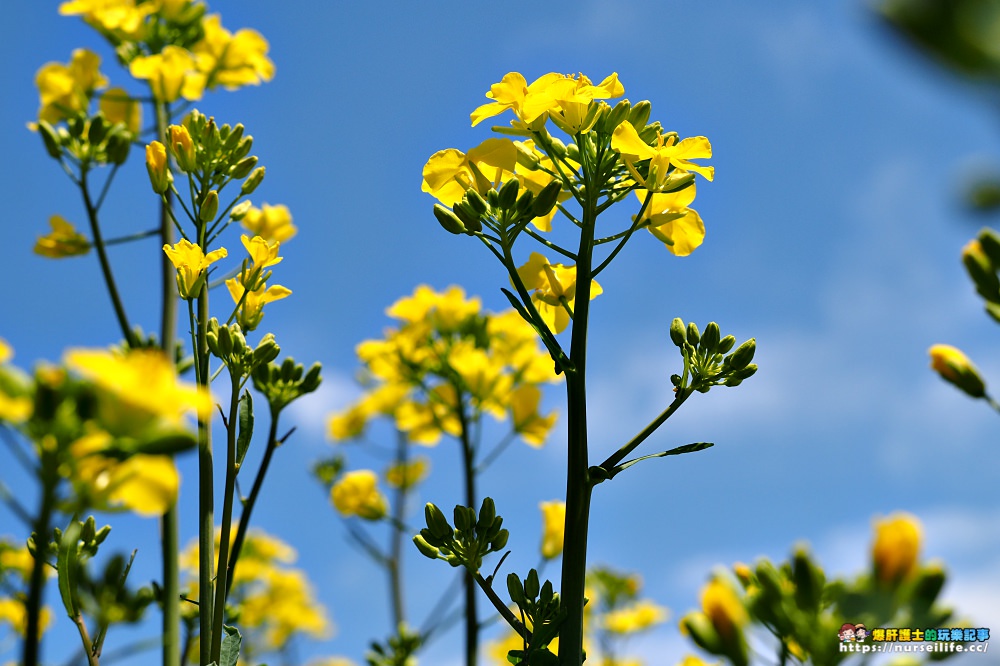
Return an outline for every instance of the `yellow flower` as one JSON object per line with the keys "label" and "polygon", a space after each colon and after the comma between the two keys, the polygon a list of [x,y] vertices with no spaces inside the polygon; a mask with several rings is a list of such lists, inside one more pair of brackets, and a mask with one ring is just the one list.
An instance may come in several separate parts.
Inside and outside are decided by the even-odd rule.
{"label": "yellow flower", "polygon": [[34,247],[34,252],[42,256],[52,258],[62,258],[87,254],[90,248],[90,244],[87,238],[78,232],[72,224],[59,215],[54,215],[48,220],[52,230],[48,235],[39,236]]}
{"label": "yellow flower", "polygon": [[415,443],[425,445],[437,444],[443,432],[456,437],[461,434],[461,423],[458,417],[458,397],[452,384],[441,384],[429,390],[429,404],[412,401],[406,401],[400,404],[395,413],[396,427],[407,434],[408,438]]}
{"label": "yellow flower", "polygon": [[931,366],[942,378],[974,398],[981,398],[985,396],[985,384],[978,370],[963,352],[953,346],[941,344],[937,344],[930,347]]}
{"label": "yellow flower", "polygon": [[167,127],[167,132],[169,139],[169,145],[177,161],[178,166],[182,172],[194,172],[197,168],[197,155],[193,140],[187,127],[183,125],[171,125]]}
{"label": "yellow flower", "polygon": [[916,571],[921,543],[921,527],[919,521],[913,515],[905,513],[896,513],[884,519],[875,519],[875,539],[872,549],[873,566],[877,580],[886,584],[894,585],[913,575]]}
{"label": "yellow flower", "polygon": [[669,613],[666,609],[648,600],[641,600],[625,607],[613,610],[604,615],[603,620],[604,627],[611,633],[620,634],[629,634],[639,632],[666,621]]}
{"label": "yellow flower", "polygon": [[591,100],[617,97],[624,94],[624,89],[617,80],[617,74],[613,74],[597,86],[593,86],[588,78],[581,75],[577,78],[552,72],[544,75],[529,85],[521,73],[512,72],[505,75],[500,82],[492,85],[486,97],[495,101],[481,106],[472,112],[470,117],[473,127],[486,118],[495,116],[510,108],[522,124],[538,130],[544,122],[544,115],[549,112],[563,113],[563,118],[571,122],[580,112],[573,104],[588,104]]}
{"label": "yellow flower", "polygon": [[[708,158],[712,156],[711,143],[703,136],[686,138],[678,142],[675,134],[659,135],[655,148],[645,143],[630,122],[623,122],[614,130],[610,147],[621,153],[623,159],[639,182],[652,191],[658,191],[668,183],[667,179],[670,166],[686,171],[700,174],[711,182],[714,178],[714,167],[705,167],[690,160]],[[646,179],[642,179],[632,166],[632,163],[650,159],[648,175]]]}
{"label": "yellow flower", "polygon": [[158,141],[155,140],[146,146],[146,165],[152,188],[155,193],[162,194],[168,190],[173,180],[169,167],[166,147]]}
{"label": "yellow flower", "polygon": [[254,330],[260,323],[264,314],[263,309],[264,305],[290,296],[292,291],[280,285],[269,287],[263,283],[257,290],[247,291],[237,278],[231,278],[225,282],[236,305],[242,303],[238,310],[237,320],[243,330],[247,332]]}
{"label": "yellow flower", "polygon": [[179,383],[174,365],[162,351],[147,349],[141,349],[118,352],[107,350],[74,349],[66,353],[66,362],[69,367],[93,382],[100,391],[98,409],[102,425],[115,435],[134,435],[158,420],[173,424],[180,424],[185,413],[193,411],[201,418],[206,418],[213,407],[213,400],[206,389]]}
{"label": "yellow flower", "polygon": [[[27,616],[25,606],[25,602],[19,599],[4,597],[0,597],[0,627],[5,623],[10,625],[18,635],[24,636],[27,628]],[[40,617],[40,626],[43,631],[51,624],[52,616],[50,609],[47,607],[42,607]]]}
{"label": "yellow flower", "polygon": [[385,475],[386,483],[391,487],[395,488],[408,489],[413,487],[423,481],[427,476],[429,472],[430,463],[428,458],[424,456],[419,456],[404,463],[394,464],[387,469]]}
{"label": "yellow flower", "polygon": [[81,438],[72,444],[70,450],[75,462],[71,477],[74,483],[85,488],[87,504],[99,508],[109,508],[124,507],[146,517],[160,516],[176,502],[180,480],[172,459],[164,455],[135,454],[121,461],[101,455],[101,451],[111,443],[111,438],[106,432],[98,432]]}
{"label": "yellow flower", "polygon": [[459,340],[452,345],[448,358],[448,364],[461,381],[461,387],[473,400],[478,409],[489,412],[498,419],[506,418],[506,411],[504,407],[508,400],[512,382],[510,375],[504,372],[503,360],[490,355],[485,350],[478,347],[470,340]]}
{"label": "yellow flower", "polygon": [[[538,160],[538,168],[531,170],[524,167],[520,164],[516,165],[515,172],[520,183],[537,196],[548,184],[554,180],[552,173],[558,173],[556,167],[550,158],[537,150],[532,140],[514,143],[520,145],[525,151],[534,155]],[[558,207],[553,206],[552,210],[543,217],[534,218],[531,223],[541,231],[551,231],[551,223],[558,211]],[[564,201],[571,196],[569,192],[564,191],[558,196],[558,201]],[[579,168],[577,164],[571,160],[567,160],[572,167]]]}
{"label": "yellow flower", "polygon": [[498,314],[490,314],[487,319],[487,333],[490,343],[491,352],[504,359],[512,369],[518,382],[533,384],[559,381],[559,376],[554,373],[554,364],[549,354],[539,347],[536,333],[516,311],[511,309]]}
{"label": "yellow flower", "polygon": [[268,42],[258,32],[248,29],[240,30],[234,35],[222,27],[220,17],[216,15],[205,16],[202,22],[204,37],[192,49],[198,57],[199,69],[203,74],[207,87],[212,88],[220,85],[228,89],[233,89],[247,85],[257,85],[273,78],[275,69],[272,61],[268,59],[267,54],[269,47]]}
{"label": "yellow flower", "polygon": [[132,97],[122,88],[116,88],[107,89],[101,96],[99,106],[100,110],[108,121],[113,124],[120,123],[124,125],[133,136],[138,135],[141,127],[142,109],[139,100]]}
{"label": "yellow flower", "polygon": [[13,350],[7,341],[0,337],[0,364],[7,363],[13,356]]}
{"label": "yellow flower", "polygon": [[82,15],[85,21],[104,33],[138,42],[143,36],[145,18],[156,10],[154,2],[145,3],[137,6],[135,0],[70,0],[61,4],[59,8],[59,15]]}
{"label": "yellow flower", "polygon": [[335,507],[340,514],[347,517],[355,516],[368,520],[377,520],[383,517],[388,510],[388,503],[377,487],[377,476],[373,470],[359,470],[345,473],[331,489],[331,499]]}
{"label": "yellow flower", "polygon": [[738,634],[742,628],[748,621],[748,616],[742,602],[730,585],[717,578],[712,580],[703,588],[701,599],[703,611],[710,620],[716,631],[725,642],[731,642]]}
{"label": "yellow flower", "polygon": [[485,194],[490,188],[498,184],[507,176],[513,174],[517,158],[517,150],[512,140],[497,138],[489,138],[466,154],[456,149],[446,149],[437,152],[429,158],[423,169],[422,191],[429,193],[440,201],[444,205],[450,207],[462,199],[468,189],[473,188],[481,194]]}
{"label": "yellow flower", "polygon": [[549,502],[541,502],[539,506],[542,512],[543,522],[543,531],[541,547],[541,554],[546,559],[552,559],[560,555],[563,549],[566,506],[563,501],[551,501]]}
{"label": "yellow flower", "polygon": [[172,102],[181,97],[191,101],[196,101],[202,97],[205,85],[205,76],[197,70],[197,62],[192,53],[178,46],[168,45],[159,53],[135,58],[131,63],[129,69],[133,77],[148,81],[154,97],[161,102]]}
{"label": "yellow flower", "polygon": [[42,66],[37,73],[35,81],[39,90],[41,106],[38,119],[54,123],[87,110],[90,98],[94,91],[107,86],[107,79],[99,72],[100,56],[86,49],[78,49],[73,52],[70,63],[66,64],[51,62]]}
{"label": "yellow flower", "polygon": [[538,411],[541,399],[541,391],[536,385],[525,384],[511,392],[509,401],[515,433],[519,433],[526,443],[536,447],[542,446],[556,420],[556,413],[551,413],[543,418]]}
{"label": "yellow flower", "polygon": [[201,247],[185,239],[181,239],[178,243],[172,246],[164,245],[163,250],[178,272],[176,277],[179,295],[184,299],[190,300],[199,296],[206,279],[206,272],[209,266],[216,261],[227,256],[227,249],[219,248],[205,255]]}
{"label": "yellow flower", "polygon": [[281,262],[283,258],[278,256],[280,243],[277,241],[270,242],[257,234],[251,238],[245,235],[241,235],[241,241],[251,258],[253,263],[253,268],[262,268],[275,265]]}
{"label": "yellow flower", "polygon": [[456,330],[471,317],[477,315],[481,310],[481,302],[479,298],[466,299],[465,291],[459,286],[451,286],[443,293],[436,292],[427,285],[418,285],[412,296],[399,299],[386,310],[386,314],[409,324],[428,322],[439,332],[450,332]]}
{"label": "yellow flower", "polygon": [[251,207],[240,221],[243,226],[254,235],[262,237],[267,241],[275,241],[283,243],[295,236],[298,228],[292,223],[292,218],[288,208],[283,205],[271,206],[264,203],[260,209]]}
{"label": "yellow flower", "polygon": [[[685,188],[671,193],[654,193],[642,220],[648,224],[649,231],[658,239],[665,243],[669,251],[676,256],[687,256],[703,242],[705,235],[705,225],[696,210],[687,207],[693,202],[696,192],[694,183]],[[637,188],[636,193],[640,201],[644,201],[647,191]]]}
{"label": "yellow flower", "polygon": [[[532,301],[546,325],[555,333],[563,331],[569,323],[571,313],[574,309],[576,293],[576,267],[559,264],[549,264],[547,258],[540,254],[532,252],[527,263],[516,270],[527,290],[535,290],[532,294]],[[591,299],[603,293],[603,288],[595,281],[591,282]]]}

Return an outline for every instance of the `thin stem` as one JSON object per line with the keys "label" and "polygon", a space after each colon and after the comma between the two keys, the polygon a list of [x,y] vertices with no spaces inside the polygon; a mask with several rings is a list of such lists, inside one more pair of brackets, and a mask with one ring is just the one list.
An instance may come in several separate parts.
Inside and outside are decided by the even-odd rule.
{"label": "thin stem", "polygon": [[235,574],[235,570],[249,526],[252,513],[258,498],[274,452],[279,444],[277,437],[278,421],[280,412],[272,411],[267,443],[262,461],[255,478],[250,494],[244,503],[236,535],[233,543],[232,554],[230,558],[226,593],[229,594]]}
{"label": "thin stem", "polygon": [[476,468],[476,473],[481,473],[487,469],[498,457],[516,438],[516,431],[511,431],[486,455]]}
{"label": "thin stem", "polygon": [[80,612],[78,610],[71,618],[79,633],[83,644],[85,654],[87,658],[88,666],[99,666],[99,657],[95,652],[85,623]]}
{"label": "thin stem", "polygon": [[154,229],[141,232],[104,240],[106,246],[122,244],[155,236],[160,234],[160,229]]}
{"label": "thin stem", "polygon": [[227,449],[226,472],[223,500],[220,543],[219,547],[212,636],[212,662],[221,663],[221,647],[225,610],[225,604],[228,587],[227,581],[228,577],[231,529],[237,467],[236,439],[238,426],[237,417],[239,406],[241,376],[231,369],[231,397],[227,430]]}
{"label": "thin stem", "polygon": [[575,254],[570,251],[563,248],[541,236],[526,226],[522,231],[540,243],[559,253],[575,262],[577,258]]}
{"label": "thin stem", "polygon": [[394,494],[393,505],[393,527],[391,535],[390,551],[387,563],[390,591],[390,599],[394,631],[398,631],[406,621],[405,608],[403,596],[402,571],[403,541],[404,532],[402,525],[405,515],[408,490],[407,478],[408,446],[406,436],[402,431],[397,430],[397,443],[395,459],[395,463],[402,471],[403,477]]}
{"label": "thin stem", "polygon": [[95,204],[95,211],[99,211],[108,192],[111,184],[120,167],[120,164],[115,164],[107,177]]}
{"label": "thin stem", "polygon": [[464,571],[453,578],[452,582],[448,586],[442,593],[432,609],[427,616],[420,633],[423,641],[426,644],[431,636],[439,630],[443,625],[442,619],[449,607],[456,598],[457,589],[462,583],[464,579]]}
{"label": "thin stem", "polygon": [[40,509],[33,526],[36,550],[29,579],[29,587],[26,605],[26,613],[27,617],[22,662],[24,666],[38,666],[40,659],[40,644],[41,630],[40,617],[45,581],[45,562],[44,552],[50,536],[52,515],[55,508],[57,487],[59,483],[58,468],[59,463],[55,452],[43,450],[39,477],[42,485],[42,493]]}
{"label": "thin stem", "polygon": [[91,199],[87,179],[87,170],[81,172],[80,187],[86,209],[94,246],[97,254],[104,279],[120,329],[129,347],[135,348],[137,344],[115,282],[98,221],[97,210]]}
{"label": "thin stem", "polygon": [[[459,390],[458,413],[461,428],[460,441],[462,452],[466,506],[476,509],[476,491],[475,450],[471,438],[470,423],[465,407],[465,403]],[[479,626],[477,611],[477,603],[476,582],[474,572],[466,570],[465,581],[465,642],[466,666],[475,666],[477,662]]]}
{"label": "thin stem", "polygon": [[499,597],[492,588],[491,582],[483,578],[481,574],[477,572],[475,575],[475,580],[494,606],[498,612],[519,635],[525,642],[530,641],[531,637],[531,633]]}
{"label": "thin stem", "polygon": [[[198,421],[199,461],[199,612],[200,634],[200,664],[212,663],[211,652],[213,610],[214,548],[214,486],[210,415]],[[203,286],[199,297],[196,327],[193,333],[196,339],[195,356],[198,385],[208,387],[208,370],[209,356],[207,344],[208,302],[207,288]]]}
{"label": "thin stem", "polygon": [[599,467],[609,471],[617,465],[646,439],[670,417],[693,392],[689,389],[679,389],[674,399],[668,407],[639,433],[617,451],[606,459]]}
{"label": "thin stem", "polygon": [[599,274],[614,258],[621,250],[634,232],[641,224],[643,217],[648,206],[652,199],[652,192],[648,192],[633,223],[623,236],[618,244],[608,256],[593,272],[593,276]]}

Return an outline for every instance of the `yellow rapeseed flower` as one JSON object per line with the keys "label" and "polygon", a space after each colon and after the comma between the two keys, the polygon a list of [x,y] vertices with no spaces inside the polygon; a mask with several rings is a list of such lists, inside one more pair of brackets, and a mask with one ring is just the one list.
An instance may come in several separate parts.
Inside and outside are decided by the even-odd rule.
{"label": "yellow rapeseed flower", "polygon": [[133,77],[148,81],[154,97],[161,102],[172,102],[182,97],[191,101],[196,101],[202,97],[205,85],[205,76],[197,70],[197,60],[190,51],[175,45],[168,45],[159,53],[135,58],[131,63],[129,69]]}
{"label": "yellow rapeseed flower", "polygon": [[38,255],[50,258],[62,258],[87,254],[90,249],[90,243],[88,239],[76,230],[72,224],[59,215],[52,215],[48,221],[52,230],[49,234],[37,238],[33,251]]}
{"label": "yellow rapeseed flower", "polygon": [[138,135],[141,127],[142,111],[141,103],[138,99],[131,97],[125,89],[116,87],[107,90],[101,95],[99,105],[100,110],[108,121],[113,124],[120,123],[124,125],[133,136]]}
{"label": "yellow rapeseed flower", "polygon": [[916,572],[921,544],[921,527],[917,518],[910,514],[900,512],[883,519],[876,519],[874,524],[875,540],[872,549],[872,557],[875,576],[882,583],[894,585],[910,577]]}
{"label": "yellow rapeseed flower", "polygon": [[510,393],[509,401],[514,429],[527,444],[536,447],[542,446],[555,423],[556,416],[554,412],[543,417],[539,412],[541,397],[541,390],[533,384],[523,384]]}
{"label": "yellow rapeseed flower", "polygon": [[540,502],[539,506],[542,512],[543,524],[543,530],[541,546],[541,554],[546,559],[552,559],[562,554],[564,538],[565,514],[566,510],[565,503],[561,501]]}
{"label": "yellow rapeseed flower", "polygon": [[385,479],[387,484],[391,487],[395,488],[408,489],[413,487],[423,481],[429,473],[430,463],[429,459],[425,456],[419,456],[402,463],[392,464],[385,472]]}
{"label": "yellow rapeseed flower", "polygon": [[[658,191],[667,181],[668,172],[670,167],[700,174],[711,182],[714,178],[714,167],[707,167],[696,163],[691,160],[708,158],[712,156],[711,144],[707,138],[702,136],[686,138],[677,142],[676,134],[659,135],[655,146],[647,145],[630,122],[623,122],[613,131],[611,147],[620,153],[636,179],[650,191]],[[639,162],[650,159],[648,175],[644,182],[630,165],[635,162]]]}
{"label": "yellow rapeseed flower", "polygon": [[60,5],[59,10],[60,15],[81,15],[86,22],[102,32],[123,39],[138,41],[145,35],[145,19],[156,10],[157,2],[147,2],[139,5],[133,0],[70,0]]}
{"label": "yellow rapeseed flower", "polygon": [[[27,628],[27,615],[25,606],[25,602],[19,599],[6,597],[0,597],[0,626],[6,623],[10,625],[18,635],[24,636]],[[52,618],[51,610],[47,607],[42,607],[40,617],[40,626],[43,631],[51,624]]]}
{"label": "yellow rapeseed flower", "polygon": [[358,470],[345,473],[334,485],[331,490],[331,499],[338,512],[345,517],[355,516],[368,520],[377,520],[383,517],[388,510],[388,502],[378,489],[376,472],[369,470]]}
{"label": "yellow rapeseed flower", "polygon": [[952,384],[975,399],[985,397],[985,384],[977,368],[962,351],[952,346],[943,344],[935,344],[928,350],[931,358],[931,368],[937,372],[944,380]]}
{"label": "yellow rapeseed flower", "polygon": [[[705,225],[696,210],[689,208],[696,195],[695,183],[685,188],[671,193],[654,193],[644,214],[643,220],[648,226],[648,230],[658,239],[666,244],[668,251],[677,256],[688,256],[703,242],[705,235]],[[640,201],[644,201],[647,194],[647,190],[637,189],[635,192]]]}
{"label": "yellow rapeseed flower", "polygon": [[259,325],[264,314],[263,309],[266,304],[288,297],[292,292],[284,286],[276,285],[269,287],[265,284],[254,290],[248,292],[237,278],[231,278],[225,282],[235,303],[242,303],[238,310],[237,320],[244,332],[248,332],[256,329]]}
{"label": "yellow rapeseed flower", "polygon": [[267,57],[269,45],[266,39],[254,30],[242,29],[233,34],[222,27],[219,15],[208,15],[203,18],[202,25],[205,37],[191,48],[198,58],[198,66],[203,75],[207,87],[212,88],[222,86],[230,90],[247,85],[257,85],[272,79],[275,71],[274,63]]}
{"label": "yellow rapeseed flower", "polygon": [[499,138],[489,138],[465,154],[456,149],[447,149],[436,152],[428,160],[423,169],[422,191],[426,192],[437,198],[443,205],[451,207],[460,200],[469,188],[473,188],[482,195],[514,173],[517,160],[517,150],[512,140]]}
{"label": "yellow rapeseed flower", "polygon": [[252,260],[254,268],[262,268],[275,265],[283,260],[278,254],[280,244],[277,240],[269,241],[261,236],[256,235],[251,238],[246,235],[241,235],[241,241]]}
{"label": "yellow rapeseed flower", "polygon": [[727,642],[732,641],[749,619],[742,602],[730,585],[717,578],[712,580],[703,588],[701,598],[703,611],[710,620],[717,633]]}
{"label": "yellow rapeseed flower", "polygon": [[[554,333],[559,333],[567,327],[570,319],[570,311],[574,310],[576,294],[576,267],[550,263],[541,253],[532,252],[527,263],[516,269],[526,289],[533,290],[532,301],[541,318]],[[591,282],[591,300],[602,293],[604,289],[595,281]]]}
{"label": "yellow rapeseed flower", "polygon": [[41,105],[38,116],[39,120],[54,123],[87,110],[90,98],[94,91],[107,86],[107,78],[99,72],[100,56],[86,49],[77,49],[72,54],[71,61],[67,64],[52,62],[43,65],[37,72],[35,81],[39,91]]}
{"label": "yellow rapeseed flower", "polygon": [[178,243],[172,246],[164,245],[163,250],[171,262],[177,270],[176,280],[180,297],[187,300],[191,300],[199,296],[206,279],[206,272],[209,266],[216,261],[227,256],[227,249],[219,248],[205,255],[201,247],[185,239],[181,239]]}
{"label": "yellow rapeseed flower", "polygon": [[612,74],[595,87],[585,75],[576,76],[553,73],[544,74],[529,85],[521,73],[511,72],[504,76],[500,82],[492,85],[486,97],[494,101],[476,108],[470,116],[473,127],[484,119],[498,115],[510,108],[523,125],[538,129],[543,124],[547,113],[559,114],[565,125],[573,126],[582,114],[579,105],[588,105],[591,100],[615,98],[624,94],[624,89],[617,79],[617,74]]}
{"label": "yellow rapeseed flower", "polygon": [[276,241],[283,244],[297,234],[297,228],[292,222],[292,217],[288,208],[284,205],[271,206],[265,203],[259,208],[251,207],[239,222],[254,235],[261,237],[268,241]]}
{"label": "yellow rapeseed flower", "polygon": [[660,606],[649,600],[640,600],[624,607],[613,610],[603,616],[603,625],[608,631],[615,634],[629,634],[641,632],[665,621],[669,614],[666,608]]}

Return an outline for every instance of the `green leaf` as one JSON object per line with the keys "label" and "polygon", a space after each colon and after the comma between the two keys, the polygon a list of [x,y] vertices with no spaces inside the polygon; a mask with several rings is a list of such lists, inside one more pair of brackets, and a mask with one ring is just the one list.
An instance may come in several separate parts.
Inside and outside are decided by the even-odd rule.
{"label": "green leaf", "polygon": [[627,461],[615,467],[607,473],[611,479],[620,472],[637,463],[644,460],[699,451],[712,447],[715,443],[705,442],[699,442],[681,446],[670,450],[644,456]]}
{"label": "green leaf", "polygon": [[63,605],[69,617],[75,618],[78,613],[78,609],[74,592],[76,581],[76,572],[78,564],[78,550],[77,545],[81,531],[81,525],[74,517],[61,535],[58,546],[57,562],[58,578],[58,586]]}
{"label": "green leaf", "polygon": [[236,666],[239,656],[242,638],[238,628],[224,624],[224,636],[222,640],[219,666]]}
{"label": "green leaf", "polygon": [[252,397],[248,391],[245,390],[239,401],[239,432],[236,449],[236,460],[237,470],[241,467],[244,458],[248,450],[253,431],[254,418],[253,413]]}

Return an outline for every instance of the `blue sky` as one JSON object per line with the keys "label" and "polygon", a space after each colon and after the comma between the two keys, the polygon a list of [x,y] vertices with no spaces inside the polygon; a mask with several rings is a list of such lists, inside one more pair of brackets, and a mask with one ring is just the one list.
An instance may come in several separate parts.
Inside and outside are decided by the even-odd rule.
{"label": "blue sky", "polygon": [[[617,71],[631,100],[650,99],[653,117],[682,136],[705,135],[713,142],[716,181],[700,186],[696,206],[707,226],[706,243],[689,258],[675,258],[647,235],[634,239],[601,279],[605,292],[592,306],[590,408],[594,457],[604,457],[652,419],[669,400],[668,376],[678,368],[666,329],[675,315],[758,341],[759,374],[739,387],[696,396],[649,443],[646,453],[697,440],[717,443],[711,451],[642,465],[596,490],[590,560],[644,573],[646,593],[679,616],[692,607],[713,566],[786,555],[795,541],[806,540],[832,573],[857,572],[866,562],[872,516],[905,509],[925,521],[925,556],[944,559],[952,575],[945,597],[981,626],[1000,627],[1000,516],[995,415],[952,390],[928,370],[926,349],[938,341],[962,346],[989,378],[1000,378],[1000,360],[991,351],[996,332],[963,273],[958,251],[986,220],[962,209],[962,179],[1000,160],[996,118],[984,95],[936,70],[889,37],[862,2],[684,2],[546,3],[288,4],[279,12],[265,0],[215,1],[227,28],[254,27],[269,39],[278,76],[260,88],[209,95],[198,107],[223,122],[243,122],[268,173],[253,202],[287,203],[300,230],[274,277],[295,294],[269,307],[264,326],[297,361],[324,363],[325,386],[294,409],[298,431],[277,456],[256,523],[294,545],[340,631],[326,644],[302,643],[301,655],[342,654],[360,659],[366,642],[389,628],[379,572],[345,539],[345,531],[307,469],[329,450],[324,417],[355,398],[353,347],[389,325],[383,309],[422,282],[439,289],[458,283],[494,311],[505,308],[503,269],[474,240],[443,233],[431,214],[432,199],[420,191],[420,168],[436,149],[472,147],[488,136],[488,123],[470,129],[468,115],[507,71],[520,71],[530,80],[549,71],[582,72],[596,80]],[[33,255],[30,249],[54,212],[83,224],[79,197],[24,124],[36,115],[35,69],[82,46],[100,50],[113,84],[127,80],[94,33],[77,19],[58,17],[55,3],[17,2],[4,10],[15,30],[0,45],[4,227],[8,287],[0,327],[21,365],[59,357],[67,346],[105,346],[118,338],[94,256],[54,262]],[[543,451],[514,446],[481,482],[515,530],[509,566],[518,571],[535,565],[540,526],[537,504],[563,492],[563,449],[557,434]],[[152,329],[156,321],[154,242],[111,251],[131,317]],[[153,227],[156,206],[137,152],[108,200],[108,235]],[[433,451],[434,481],[420,496],[449,507],[457,500],[456,451],[443,444]],[[122,550],[144,538],[136,581],[156,576],[155,523],[134,521],[114,533]],[[631,646],[657,664],[678,660],[684,646],[673,621]],[[446,583],[440,567],[411,553],[413,614]],[[427,651],[427,663],[452,663],[456,652],[445,638]],[[0,534],[19,529],[12,515],[0,508]],[[193,513],[181,523],[185,541],[195,535]],[[561,390],[551,390],[546,404],[561,410]],[[29,487],[4,473],[4,481],[26,494]],[[191,460],[181,466],[186,479],[195,478]],[[193,484],[187,483],[184,502],[193,507]]]}

